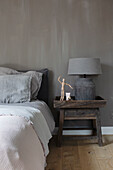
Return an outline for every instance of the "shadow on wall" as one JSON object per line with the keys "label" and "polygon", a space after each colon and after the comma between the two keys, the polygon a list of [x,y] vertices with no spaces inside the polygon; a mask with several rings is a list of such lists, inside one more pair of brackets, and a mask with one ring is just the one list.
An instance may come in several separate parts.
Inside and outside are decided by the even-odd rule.
{"label": "shadow on wall", "polygon": [[[26,66],[24,66],[16,64],[3,64],[5,65],[0,65],[2,67],[7,67],[13,69],[19,70],[23,70],[34,69],[34,68]],[[37,68],[36,67],[36,69],[37,69]]]}
{"label": "shadow on wall", "polygon": [[99,76],[95,78],[96,88],[96,94],[101,96],[106,99],[107,99],[107,104],[105,108],[101,109],[103,114],[102,113],[101,119],[102,117],[102,125],[107,126],[113,126],[113,66],[102,64],[102,75]]}

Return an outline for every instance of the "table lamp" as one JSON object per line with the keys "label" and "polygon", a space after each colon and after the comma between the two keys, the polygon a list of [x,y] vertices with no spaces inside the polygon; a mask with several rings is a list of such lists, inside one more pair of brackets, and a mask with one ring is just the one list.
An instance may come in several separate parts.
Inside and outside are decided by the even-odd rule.
{"label": "table lamp", "polygon": [[95,98],[95,85],[91,78],[87,78],[87,75],[91,75],[90,76],[102,74],[100,60],[99,58],[71,58],[73,59],[69,59],[68,74],[69,75],[77,75],[84,76],[79,78],[78,78],[75,84],[75,99],[78,100],[94,100]]}

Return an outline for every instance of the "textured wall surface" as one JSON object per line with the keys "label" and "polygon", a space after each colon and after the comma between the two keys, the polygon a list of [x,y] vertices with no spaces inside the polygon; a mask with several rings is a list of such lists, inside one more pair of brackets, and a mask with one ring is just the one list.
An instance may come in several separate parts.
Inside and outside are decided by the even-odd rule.
{"label": "textured wall surface", "polygon": [[[46,67],[50,69],[50,102],[54,96],[60,94],[60,86],[57,81],[57,77],[60,75],[66,78],[66,81],[74,86],[75,81],[75,77],[71,77],[67,76],[68,62],[69,58],[80,57],[98,57],[101,59],[103,74],[95,79],[97,90],[97,94],[102,96],[108,100],[108,104],[102,111],[102,124],[106,126],[107,125],[113,125],[113,0],[0,0],[0,66],[7,66],[18,69],[32,69],[42,68]],[[66,88],[66,92],[67,91],[71,90]]]}

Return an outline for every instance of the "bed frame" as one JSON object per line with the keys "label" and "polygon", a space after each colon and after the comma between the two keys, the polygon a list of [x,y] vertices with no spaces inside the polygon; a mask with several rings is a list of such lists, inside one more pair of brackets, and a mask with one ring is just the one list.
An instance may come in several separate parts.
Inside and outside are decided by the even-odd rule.
{"label": "bed frame", "polygon": [[48,96],[49,92],[48,81],[48,74],[49,70],[46,68],[47,69],[37,70],[42,73],[43,73],[42,82],[41,87],[38,94],[37,98],[40,100],[42,100],[46,102],[48,105],[48,101],[49,95]]}
{"label": "bed frame", "polygon": [[[37,99],[41,100],[47,103],[48,105],[48,96],[49,98],[48,93],[48,73],[49,71],[46,67],[45,69],[37,70],[31,70],[33,71],[37,71],[43,73],[42,82],[41,87],[38,94]],[[19,70],[18,71],[23,72],[32,71],[30,70],[25,70],[21,71],[23,70]]]}

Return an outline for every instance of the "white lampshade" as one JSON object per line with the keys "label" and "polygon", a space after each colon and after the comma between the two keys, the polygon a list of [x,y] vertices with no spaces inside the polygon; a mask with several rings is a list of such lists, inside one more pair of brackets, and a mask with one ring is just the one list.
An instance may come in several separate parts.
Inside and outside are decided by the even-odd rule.
{"label": "white lampshade", "polygon": [[100,59],[98,58],[71,58],[73,59],[69,59],[68,74],[71,75],[97,75],[102,74],[101,66],[100,61]]}

